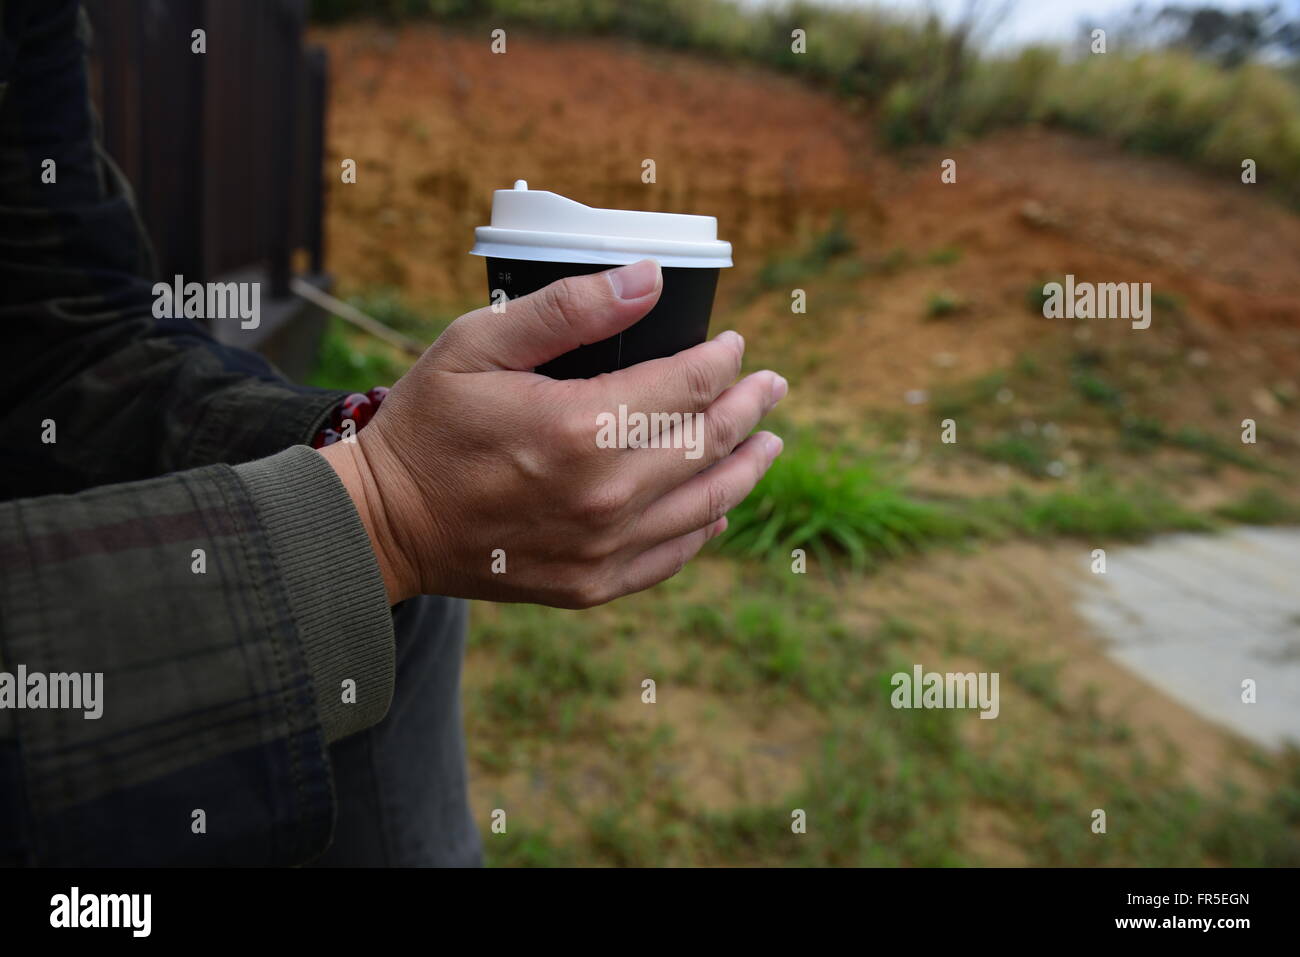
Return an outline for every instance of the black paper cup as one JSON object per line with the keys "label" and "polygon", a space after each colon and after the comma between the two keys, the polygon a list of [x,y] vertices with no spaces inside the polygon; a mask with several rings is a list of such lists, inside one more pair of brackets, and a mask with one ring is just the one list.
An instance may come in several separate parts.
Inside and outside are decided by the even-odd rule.
{"label": "black paper cup", "polygon": [[[623,332],[602,341],[582,346],[539,367],[534,371],[557,379],[588,378],[627,367],[648,360],[670,356],[706,340],[719,272],[718,268],[662,267],[663,284],[659,300],[647,314]],[[538,290],[562,278],[599,272],[615,267],[605,264],[564,263],[487,257],[488,295],[498,302],[497,290],[503,290],[507,298],[512,300]]]}
{"label": "black paper cup", "polygon": [[677,353],[705,341],[720,269],[732,266],[730,243],[717,239],[717,222],[713,216],[590,207],[553,192],[529,189],[526,182],[518,179],[513,188],[494,191],[490,225],[475,229],[476,243],[471,253],[486,258],[489,299],[494,304],[528,295],[566,277],[585,275],[651,258],[661,265],[663,281],[660,298],[650,312],[626,330],[601,342],[585,345],[539,366],[536,372],[559,379],[588,378]]}

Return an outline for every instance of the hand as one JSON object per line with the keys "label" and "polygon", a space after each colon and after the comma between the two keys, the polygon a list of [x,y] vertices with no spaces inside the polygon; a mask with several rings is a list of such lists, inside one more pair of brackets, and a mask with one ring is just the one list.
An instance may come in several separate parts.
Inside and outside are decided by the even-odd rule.
{"label": "hand", "polygon": [[[648,312],[661,294],[662,277],[658,263],[647,260],[608,271],[566,279],[508,303],[502,313],[486,307],[457,318],[394,387],[376,416],[351,442],[339,442],[320,450],[345,484],[371,537],[392,604],[419,593],[585,608],[649,587],[676,574],[704,543],[726,529],[726,513],[749,493],[782,448],[781,440],[770,433],[748,434],[788,390],[784,379],[767,370],[736,382],[745,343],[734,331],[672,356],[585,380],[553,380],[530,370],[585,343],[600,341],[625,329]],[[703,431],[696,458],[686,428],[664,427],[657,448],[601,448],[597,442],[599,414],[617,415],[621,404],[631,412],[700,413]],[[493,574],[496,549],[504,551],[505,573]]]}

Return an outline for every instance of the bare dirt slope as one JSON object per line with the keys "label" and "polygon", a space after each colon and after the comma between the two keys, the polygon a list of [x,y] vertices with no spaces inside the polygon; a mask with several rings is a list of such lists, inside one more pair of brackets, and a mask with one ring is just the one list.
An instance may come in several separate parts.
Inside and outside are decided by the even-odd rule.
{"label": "bare dirt slope", "polygon": [[[355,282],[398,282],[416,294],[442,297],[481,296],[482,263],[466,256],[476,226],[486,224],[493,189],[509,187],[518,177],[590,204],[713,213],[744,260],[795,239],[798,227],[850,199],[858,210],[870,210],[875,192],[865,126],[843,112],[834,99],[807,91],[797,83],[744,67],[718,65],[609,41],[567,41],[511,35],[508,54],[492,55],[486,39],[425,26],[394,33],[359,26],[316,35],[329,49],[334,80],[328,138],[331,159],[355,158],[360,170],[356,187],[335,187],[329,195],[331,262],[341,275]],[[641,183],[642,161],[653,158],[658,172],[653,186]]]}
{"label": "bare dirt slope", "polygon": [[[478,295],[478,265],[462,255],[489,211],[491,191],[521,178],[594,204],[712,213],[735,245],[742,268],[770,249],[794,243],[833,209],[843,210],[868,244],[912,246],[956,242],[970,248],[969,269],[995,280],[1075,261],[1079,271],[1116,266],[1190,289],[1209,314],[1233,324],[1266,318],[1300,323],[1300,221],[1257,190],[1164,161],[1135,158],[1090,140],[1020,131],[903,162],[877,149],[868,121],[831,96],[770,72],[611,41],[512,36],[507,55],[490,54],[487,39],[422,25],[393,33],[373,26],[321,31],[314,37],[328,47],[334,73],[328,147],[332,159],[355,158],[361,166],[357,188],[335,188],[330,195],[331,257],[342,275],[356,282],[397,280],[413,291],[434,296]],[[940,184],[937,160],[950,155],[959,161],[957,186]],[[640,166],[647,157],[657,162],[657,183],[642,184]]]}

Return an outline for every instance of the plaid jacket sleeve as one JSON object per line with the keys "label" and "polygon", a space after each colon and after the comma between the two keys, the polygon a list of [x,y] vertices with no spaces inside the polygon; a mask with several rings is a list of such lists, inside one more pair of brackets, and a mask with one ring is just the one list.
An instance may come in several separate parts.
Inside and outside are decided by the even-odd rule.
{"label": "plaid jacket sleeve", "polygon": [[[0,0],[0,323],[7,361],[0,383],[0,862],[33,864],[298,863],[326,847],[333,808],[326,744],[382,718],[392,691],[392,618],[366,534],[333,470],[304,443],[339,396],[287,385],[262,359],[218,344],[190,321],[153,319],[149,255],[126,185],[98,149],[86,88],[85,41],[76,4],[67,0]],[[90,690],[100,680],[102,713],[95,719],[53,693]]]}
{"label": "plaid jacket sleeve", "polygon": [[81,493],[0,503],[0,862],[55,865],[292,864],[306,861],[326,848],[333,819],[328,741],[382,719],[391,699],[394,669],[391,613],[367,535],[338,477],[317,452],[301,446],[238,467],[216,466]]}
{"label": "plaid jacket sleeve", "polygon": [[[4,498],[76,491],[96,485],[140,479],[210,464],[250,461],[309,440],[343,393],[290,385],[259,355],[216,343],[206,330],[187,318],[155,318],[151,251],[136,214],[130,187],[99,146],[85,68],[88,23],[73,0],[3,0],[0,4],[0,322],[7,361],[0,382],[0,489]],[[57,443],[39,441],[49,422],[55,424]]]}

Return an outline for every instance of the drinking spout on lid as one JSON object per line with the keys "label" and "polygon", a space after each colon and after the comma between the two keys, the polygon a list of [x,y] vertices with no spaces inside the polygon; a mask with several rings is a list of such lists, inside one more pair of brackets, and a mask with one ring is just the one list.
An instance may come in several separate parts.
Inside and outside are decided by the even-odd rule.
{"label": "drinking spout on lid", "polygon": [[526,191],[528,188],[527,182],[523,179],[515,180],[514,186],[514,190],[521,191]]}

